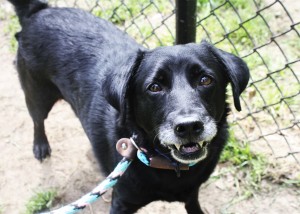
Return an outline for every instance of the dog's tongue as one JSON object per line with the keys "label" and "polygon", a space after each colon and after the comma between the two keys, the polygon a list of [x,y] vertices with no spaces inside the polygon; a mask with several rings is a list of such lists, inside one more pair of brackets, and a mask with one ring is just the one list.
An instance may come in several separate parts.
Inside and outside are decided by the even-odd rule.
{"label": "dog's tongue", "polygon": [[190,144],[182,145],[180,148],[180,153],[183,154],[189,154],[199,151],[200,148],[198,144],[196,143],[188,143]]}

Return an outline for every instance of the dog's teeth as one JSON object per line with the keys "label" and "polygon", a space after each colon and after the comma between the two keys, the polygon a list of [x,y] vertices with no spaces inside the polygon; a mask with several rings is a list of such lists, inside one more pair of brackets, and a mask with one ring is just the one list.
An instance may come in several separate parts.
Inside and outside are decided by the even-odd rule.
{"label": "dog's teeth", "polygon": [[201,149],[203,147],[204,143],[204,141],[202,141],[198,143]]}
{"label": "dog's teeth", "polygon": [[173,145],[178,149],[176,150],[180,150],[180,145],[176,144]]}

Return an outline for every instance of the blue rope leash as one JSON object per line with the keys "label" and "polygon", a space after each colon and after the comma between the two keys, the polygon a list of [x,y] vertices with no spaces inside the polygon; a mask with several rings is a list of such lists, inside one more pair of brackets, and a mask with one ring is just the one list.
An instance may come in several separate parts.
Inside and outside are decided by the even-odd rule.
{"label": "blue rope leash", "polygon": [[[147,154],[138,147],[132,138],[131,139],[123,138],[118,141],[116,146],[117,150],[123,158],[109,175],[109,176],[90,192],[82,197],[76,201],[56,210],[50,211],[42,214],[73,214],[84,209],[84,208],[98,199],[111,188],[115,185],[128,168],[136,156],[137,156],[140,161],[146,165],[151,167],[160,168],[154,161],[154,158],[148,157]],[[195,165],[193,163],[182,168],[179,167],[175,169],[177,173],[180,173],[180,170],[187,170],[189,166]],[[164,166],[167,169],[174,169],[174,166],[170,166],[169,163],[164,162]],[[157,161],[160,158],[156,158]]]}
{"label": "blue rope leash", "polygon": [[94,202],[103,195],[106,191],[114,186],[127,169],[131,163],[133,161],[132,160],[125,157],[118,163],[118,164],[110,175],[95,188],[89,193],[83,196],[78,200],[63,207],[56,210],[45,213],[46,214],[72,214],[82,210],[82,209],[86,208],[87,205]]}

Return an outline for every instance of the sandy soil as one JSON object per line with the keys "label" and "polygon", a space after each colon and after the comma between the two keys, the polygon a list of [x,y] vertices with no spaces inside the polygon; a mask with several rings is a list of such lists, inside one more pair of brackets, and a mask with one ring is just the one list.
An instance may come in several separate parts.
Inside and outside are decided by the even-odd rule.
{"label": "sandy soil", "polygon": [[[2,212],[6,214],[23,213],[25,209],[25,204],[36,191],[54,188],[58,191],[60,200],[58,206],[72,202],[89,191],[103,179],[93,156],[90,145],[82,129],[78,120],[74,115],[69,106],[63,101],[56,103],[46,122],[46,130],[52,149],[52,157],[41,163],[34,159],[32,152],[33,126],[25,105],[24,96],[19,83],[16,71],[13,66],[14,56],[9,50],[7,37],[3,32],[4,23],[0,21],[0,105],[0,179],[0,205]],[[229,173],[219,179],[210,181],[203,186],[199,196],[202,206],[206,213],[285,213],[294,214],[299,213],[300,201],[300,190],[295,188],[288,188],[265,182],[263,190],[248,200],[235,201],[239,193],[233,178]],[[179,214],[186,213],[183,204],[177,203],[153,202],[138,212],[140,214],[154,214],[165,213]],[[109,213],[110,203],[100,200],[81,213]],[[216,173],[223,169],[223,166],[219,166]],[[104,198],[110,199],[109,192]]]}

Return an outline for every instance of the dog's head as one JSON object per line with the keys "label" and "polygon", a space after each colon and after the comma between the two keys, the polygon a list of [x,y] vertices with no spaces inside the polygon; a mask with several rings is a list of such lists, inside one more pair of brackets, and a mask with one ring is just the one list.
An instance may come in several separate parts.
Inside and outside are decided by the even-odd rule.
{"label": "dog's head", "polygon": [[249,72],[245,63],[239,58],[233,55],[218,49],[203,41],[200,45],[192,44],[158,48],[150,51],[144,51],[138,54],[130,70],[119,80],[118,89],[113,89],[114,93],[106,93],[108,101],[119,111],[122,118],[128,117],[147,137],[149,146],[159,145],[165,148],[170,152],[172,157],[179,162],[187,164],[197,162],[205,158],[208,153],[207,145],[215,136],[217,132],[217,125],[225,113],[226,107],[226,86],[231,82],[233,93],[234,103],[237,110],[241,110],[239,98],[241,93],[245,88],[249,79]]}

